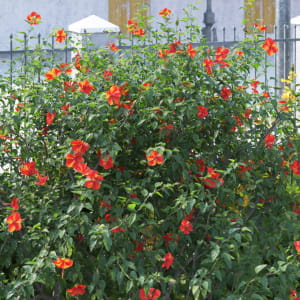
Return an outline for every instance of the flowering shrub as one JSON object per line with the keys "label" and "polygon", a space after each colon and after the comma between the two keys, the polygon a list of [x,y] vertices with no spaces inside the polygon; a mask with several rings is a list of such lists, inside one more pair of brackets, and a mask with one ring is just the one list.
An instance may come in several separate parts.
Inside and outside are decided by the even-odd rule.
{"label": "flowering shrub", "polygon": [[[150,22],[128,20],[128,30],[137,45],[128,50],[121,50],[114,44],[109,44],[106,49],[82,51],[69,63],[30,60],[25,73],[16,79],[17,87],[10,87],[9,79],[1,77],[0,160],[1,222],[0,243],[0,299],[70,299],[74,296],[84,299],[229,299],[286,299],[299,288],[299,180],[300,170],[296,112],[298,96],[295,91],[295,76],[287,80],[284,99],[276,95],[271,87],[250,76],[252,68],[261,73],[259,66],[265,55],[273,55],[278,49],[274,40],[260,41],[261,35],[255,35],[230,49],[223,47],[211,48],[204,44],[198,45],[189,39],[179,41],[170,9],[162,9],[159,13],[162,19],[160,32],[151,31]],[[30,25],[39,23],[41,16],[32,13],[27,19]],[[68,38],[62,29],[55,34],[58,44]],[[43,70],[45,76],[40,81],[36,79],[37,70]],[[152,43],[152,33],[157,39],[159,44],[140,47]]]}

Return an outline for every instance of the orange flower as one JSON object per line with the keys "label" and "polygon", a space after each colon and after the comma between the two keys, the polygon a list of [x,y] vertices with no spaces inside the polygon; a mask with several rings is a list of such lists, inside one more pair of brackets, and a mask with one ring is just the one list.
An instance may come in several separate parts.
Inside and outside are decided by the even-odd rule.
{"label": "orange flower", "polygon": [[159,15],[163,16],[161,17],[166,17],[170,15],[172,12],[170,9],[166,8],[162,9],[159,13]]}
{"label": "orange flower", "polygon": [[57,30],[56,33],[56,40],[58,43],[62,43],[66,38],[66,33],[62,28],[61,30]]}
{"label": "orange flower", "polygon": [[60,63],[59,67],[63,70],[62,71],[66,73],[67,74],[71,74],[72,72],[72,70],[70,64],[66,63]]}
{"label": "orange flower", "polygon": [[101,187],[101,183],[100,185],[99,181],[93,180],[89,180],[85,182],[85,187],[92,189],[97,190]]}
{"label": "orange flower", "polygon": [[129,33],[130,31],[130,33],[135,31],[137,28],[138,23],[133,21],[134,20],[129,19],[127,22],[127,29]]}
{"label": "orange flower", "polygon": [[107,45],[108,45],[110,50],[113,51],[117,51],[120,49],[113,43],[107,43]]}
{"label": "orange flower", "polygon": [[158,289],[150,288],[148,293],[146,297],[145,291],[144,289],[140,289],[139,294],[139,296],[140,300],[157,300],[157,298],[159,298],[161,294],[161,291]]}
{"label": "orange flower", "polygon": [[29,24],[32,25],[38,25],[41,21],[41,16],[35,12],[34,11],[30,13],[26,18]]}
{"label": "orange flower", "polygon": [[191,231],[193,231],[193,227],[191,222],[185,219],[184,218],[181,222],[179,229],[185,234],[190,234]]}
{"label": "orange flower", "polygon": [[166,253],[166,254],[163,260],[165,262],[160,266],[167,269],[168,270],[171,266],[173,264],[174,258],[170,252]]}
{"label": "orange flower", "polygon": [[91,84],[90,83],[89,81],[85,80],[81,82],[79,82],[79,90],[88,95],[89,93],[90,95],[91,90],[95,89],[93,88],[95,87]]}
{"label": "orange flower", "polygon": [[73,166],[74,170],[86,176],[86,174],[88,174],[91,170],[87,165],[86,163],[80,163],[76,164]]}
{"label": "orange flower", "polygon": [[16,210],[20,209],[19,208],[19,204],[18,203],[19,199],[17,197],[13,197],[10,203],[1,203],[4,205],[8,205],[12,207],[14,212],[15,209]]}
{"label": "orange flower", "polygon": [[144,30],[140,28],[141,29],[139,29],[135,31],[134,32],[135,35],[139,36],[143,36],[145,34]]}
{"label": "orange flower", "polygon": [[255,23],[254,26],[256,28],[260,31],[266,31],[266,26],[258,24]]}
{"label": "orange flower", "polygon": [[157,164],[162,164],[164,161],[162,154],[161,154],[157,151],[156,150],[152,150],[148,156],[147,157],[148,165],[153,166],[155,166]]}
{"label": "orange flower", "polygon": [[64,81],[64,91],[67,92],[75,92],[77,89],[78,82],[77,84],[77,82],[69,81]]}
{"label": "orange flower", "polygon": [[103,78],[106,80],[110,80],[111,78],[112,75],[113,77],[113,73],[109,70],[104,70],[103,74]]}
{"label": "orange flower", "polygon": [[218,47],[217,47],[215,55],[216,61],[216,63],[222,63],[225,58],[226,60],[228,53],[231,51],[227,48],[225,48],[221,46],[220,46]]}
{"label": "orange flower", "polygon": [[101,181],[105,178],[103,176],[98,173],[98,171],[94,170],[89,170],[89,172],[88,172],[84,175],[93,180],[99,181]]}
{"label": "orange flower", "polygon": [[46,123],[48,126],[52,124],[54,119],[56,115],[56,112],[50,113],[51,112],[47,112],[46,115]]}
{"label": "orange flower", "polygon": [[76,284],[78,285],[76,285],[70,289],[67,289],[67,292],[72,296],[82,295],[86,293],[86,285]]}
{"label": "orange flower", "polygon": [[205,68],[208,75],[210,75],[212,72],[213,62],[212,60],[207,58],[208,59],[204,59],[203,64],[203,65]]}
{"label": "orange flower", "polygon": [[267,52],[268,56],[271,56],[279,50],[275,41],[271,38],[267,38],[265,42],[262,46],[263,49]]}
{"label": "orange flower", "polygon": [[80,140],[74,140],[70,142],[72,146],[72,150],[75,152],[82,154],[84,154],[89,148],[89,144]]}
{"label": "orange flower", "polygon": [[105,158],[100,157],[99,164],[101,166],[105,169],[109,169],[113,167],[114,165],[113,160],[111,155],[107,154],[106,156],[105,154]]}
{"label": "orange flower", "polygon": [[57,78],[62,72],[62,71],[56,68],[52,68],[52,70],[45,74],[46,78],[46,80],[52,80]]}
{"label": "orange flower", "polygon": [[195,49],[193,47],[191,43],[188,45],[188,47],[187,52],[191,58],[194,58],[195,57],[197,53]]}
{"label": "orange flower", "polygon": [[6,221],[8,225],[8,230],[9,232],[18,231],[22,229],[22,223],[21,225],[22,220],[20,214],[17,212],[13,212],[11,215],[6,218]]}
{"label": "orange flower", "polygon": [[60,258],[60,256],[57,260],[53,261],[53,262],[57,268],[66,269],[72,266],[73,264],[73,260],[66,258]]}
{"label": "orange flower", "polygon": [[49,177],[47,176],[42,176],[39,172],[38,174],[38,181],[35,183],[38,185],[45,185],[46,182]]}
{"label": "orange flower", "polygon": [[38,172],[36,168],[35,167],[35,162],[25,162],[22,168],[20,167],[19,169],[21,173],[22,174],[28,176],[35,174]]}
{"label": "orange flower", "polygon": [[106,95],[108,102],[109,105],[116,105],[120,106],[120,98],[123,93],[123,91],[122,87],[121,87],[114,85],[106,92]]}
{"label": "orange flower", "polygon": [[75,165],[84,161],[84,159],[81,155],[80,153],[76,152],[75,151],[74,155],[70,153],[66,154],[65,159],[66,157],[66,161],[65,165],[68,167],[74,167]]}

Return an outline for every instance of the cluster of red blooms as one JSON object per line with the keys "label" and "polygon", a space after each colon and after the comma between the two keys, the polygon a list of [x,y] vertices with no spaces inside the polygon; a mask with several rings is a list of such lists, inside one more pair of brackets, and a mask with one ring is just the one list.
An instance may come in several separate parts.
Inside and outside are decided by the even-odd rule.
{"label": "cluster of red blooms", "polygon": [[58,30],[57,30],[55,34],[56,36],[56,40],[58,43],[62,43],[66,38],[67,37],[66,32],[62,29]]}
{"label": "cluster of red blooms", "polygon": [[119,108],[124,107],[122,108],[128,109],[129,113],[132,114],[133,114],[133,102],[130,100],[128,98],[126,103],[126,99],[123,101],[121,101],[121,96],[125,97],[127,96],[129,92],[127,87],[127,83],[124,84],[120,86],[114,85],[110,86],[112,87],[106,92],[106,97],[109,105],[115,105]]}
{"label": "cluster of red blooms", "polygon": [[[207,58],[203,60],[203,65],[208,75],[211,75],[212,73],[212,69],[214,65],[220,65],[220,68],[224,68],[229,66],[229,65],[225,60],[227,57],[230,51],[228,48],[225,48],[221,46],[218,46],[215,52],[215,59]],[[242,55],[242,53],[239,54]]]}
{"label": "cluster of red blooms", "polygon": [[290,295],[289,296],[291,300],[300,300],[300,297],[297,297],[297,291],[295,290],[291,290]]}
{"label": "cluster of red blooms", "polygon": [[25,162],[22,167],[19,168],[20,173],[26,176],[37,175],[38,179],[39,180],[35,183],[38,185],[44,185],[46,182],[48,178],[48,176],[42,176],[38,170],[36,168],[36,164],[33,160],[33,162]]}
{"label": "cluster of red blooms", "polygon": [[[190,43],[189,43],[186,51],[182,50],[183,49],[178,49],[179,45],[181,45],[181,42],[179,41],[175,41],[169,45],[169,49],[160,49],[158,53],[158,56],[165,58],[170,54],[175,54],[188,53],[188,55],[192,58],[193,58],[197,55],[197,51],[194,49],[192,44]],[[167,60],[166,58],[165,60]]]}
{"label": "cluster of red blooms", "polygon": [[162,292],[158,289],[150,288],[148,293],[147,296],[144,289],[140,289],[139,294],[139,296],[140,300],[156,300],[160,297],[161,293]]}
{"label": "cluster of red blooms", "polygon": [[33,11],[34,12],[32,12],[26,17],[27,21],[30,25],[38,25],[41,21],[41,16],[37,13]]}
{"label": "cluster of red blooms", "polygon": [[127,28],[128,32],[138,36],[143,36],[145,33],[143,29],[142,28],[138,28],[138,23],[133,21],[134,20],[129,19],[127,22]]}
{"label": "cluster of red blooms", "polygon": [[275,144],[275,136],[271,134],[267,134],[265,137],[264,141],[265,147],[268,149],[272,149],[273,147],[274,142]]}
{"label": "cluster of red blooms", "polygon": [[84,142],[80,140],[73,140],[75,141],[71,141],[72,149],[73,153],[70,153],[66,154],[66,166],[74,169],[74,170],[87,177],[87,181],[85,182],[85,186],[88,188],[94,189],[98,189],[101,187],[101,183],[104,178],[97,171],[89,168],[85,162],[84,164],[84,159],[82,155],[89,149],[89,144]]}
{"label": "cluster of red blooms", "polygon": [[148,165],[153,166],[161,164],[164,162],[163,155],[158,152],[159,151],[153,150],[151,151],[150,152],[147,156],[146,155]]}
{"label": "cluster of red blooms", "polygon": [[17,197],[13,197],[10,203],[3,203],[3,205],[8,205],[12,207],[11,215],[7,217],[5,219],[8,225],[8,230],[9,232],[18,231],[22,229],[22,223],[21,225],[22,220],[20,214],[16,211],[19,209],[19,205],[18,203],[19,199]]}

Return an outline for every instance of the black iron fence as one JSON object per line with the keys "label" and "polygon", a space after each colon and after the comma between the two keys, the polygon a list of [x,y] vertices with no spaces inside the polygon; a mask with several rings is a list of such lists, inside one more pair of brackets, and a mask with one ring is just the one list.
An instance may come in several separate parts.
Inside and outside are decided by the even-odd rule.
{"label": "black iron fence", "polygon": [[[0,74],[9,78],[12,85],[17,71],[24,66],[24,73],[29,60],[38,62],[35,64],[41,68],[37,72],[37,79],[40,80],[44,70],[42,68],[48,64],[56,62],[62,62],[69,63],[74,55],[74,46],[68,43],[68,39],[65,40],[63,44],[58,44],[53,36],[46,38],[42,38],[40,34],[36,36],[31,36],[24,33],[13,36],[12,33],[8,42],[9,46],[7,50],[0,51]],[[283,36],[279,36],[279,30],[275,25],[273,33],[260,32],[262,40],[268,37],[273,38],[278,44],[280,51],[271,57],[265,56],[265,63],[261,66],[263,72],[258,72],[263,74],[264,78],[260,78],[260,81],[264,81],[266,85],[278,85],[281,78],[286,78],[291,68],[297,73],[300,69],[300,25],[295,25],[291,26],[285,26]],[[222,46],[230,48],[240,41],[250,37],[254,33],[238,27],[234,27],[230,29],[225,28],[219,29],[213,28],[210,35],[211,39],[205,42],[208,46]],[[188,36],[183,36],[179,31],[177,40],[188,40],[193,38],[193,45],[204,45],[203,37],[198,31],[197,35],[191,31]],[[123,39],[116,37],[116,45],[122,49],[127,49],[135,45],[135,41]],[[148,43],[157,44],[159,40],[154,33],[152,40],[150,38]],[[258,78],[257,70],[253,70],[253,78]],[[103,44],[98,47],[104,47],[107,44]],[[89,38],[85,33],[85,40]]]}

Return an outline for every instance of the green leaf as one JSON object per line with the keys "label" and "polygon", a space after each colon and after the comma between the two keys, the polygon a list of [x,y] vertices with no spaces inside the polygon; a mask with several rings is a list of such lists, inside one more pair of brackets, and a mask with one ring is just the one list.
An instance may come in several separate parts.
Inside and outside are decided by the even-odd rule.
{"label": "green leaf", "polygon": [[257,274],[262,271],[266,266],[267,268],[267,264],[261,264],[263,265],[259,265],[255,267],[255,273]]}

